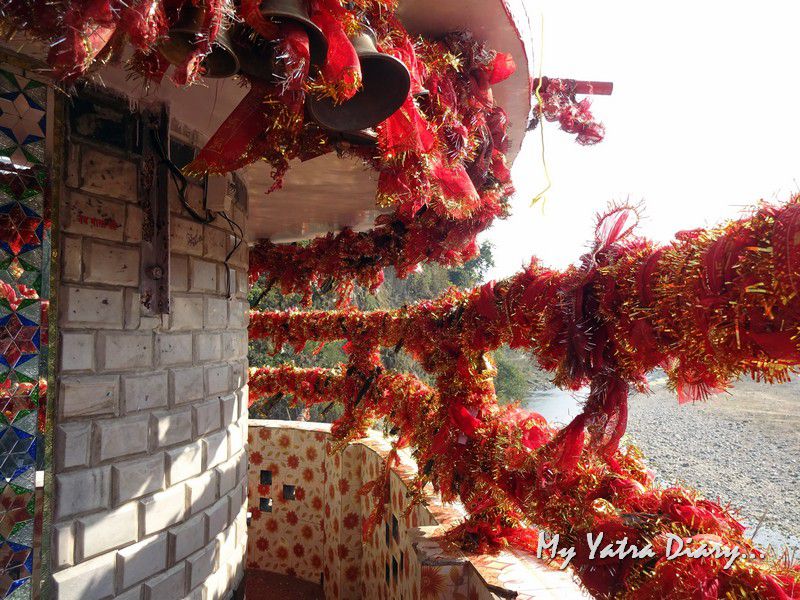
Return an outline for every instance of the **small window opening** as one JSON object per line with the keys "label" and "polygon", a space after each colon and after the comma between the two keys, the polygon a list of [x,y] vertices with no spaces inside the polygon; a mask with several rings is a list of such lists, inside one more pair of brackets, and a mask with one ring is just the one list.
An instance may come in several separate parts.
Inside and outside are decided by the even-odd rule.
{"label": "small window opening", "polygon": [[392,536],[397,544],[399,542],[399,522],[396,516],[392,514]]}

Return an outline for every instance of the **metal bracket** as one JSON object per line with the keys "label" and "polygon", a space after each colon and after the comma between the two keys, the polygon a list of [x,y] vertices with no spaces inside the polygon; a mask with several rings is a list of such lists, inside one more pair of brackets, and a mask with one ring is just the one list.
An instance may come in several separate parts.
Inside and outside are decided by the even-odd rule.
{"label": "metal bracket", "polygon": [[139,195],[143,214],[140,278],[140,291],[143,315],[152,316],[170,313],[170,215],[168,193],[168,169],[162,157],[168,152],[169,136],[169,116],[166,106],[143,110],[141,115],[142,129],[142,156],[139,173]]}

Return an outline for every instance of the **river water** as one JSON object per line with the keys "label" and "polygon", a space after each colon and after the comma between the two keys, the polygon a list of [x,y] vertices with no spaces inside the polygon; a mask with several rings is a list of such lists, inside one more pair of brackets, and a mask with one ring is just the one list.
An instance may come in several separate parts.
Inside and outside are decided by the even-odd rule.
{"label": "river water", "polygon": [[552,425],[564,425],[581,412],[583,403],[589,390],[581,390],[577,392],[564,391],[558,388],[550,389],[532,392],[523,404],[524,408],[540,414]]}

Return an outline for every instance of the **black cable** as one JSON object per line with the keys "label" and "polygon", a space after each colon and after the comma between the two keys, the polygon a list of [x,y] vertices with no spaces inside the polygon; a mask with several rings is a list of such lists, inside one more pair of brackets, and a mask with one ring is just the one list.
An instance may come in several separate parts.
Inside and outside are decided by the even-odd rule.
{"label": "black cable", "polygon": [[[185,195],[188,185],[188,181],[181,171],[169,157],[157,131],[150,129],[154,144],[162,162],[167,166],[177,191],[179,199],[184,207],[193,219],[202,224],[208,224],[214,221],[216,217],[213,212],[206,208],[208,180],[206,175],[203,195],[206,217],[202,216],[189,205]],[[228,216],[224,210],[216,212],[227,222],[236,241],[233,247],[227,254],[224,263],[226,270],[226,294],[228,298],[232,298],[229,260],[242,244],[244,240],[244,233],[242,227]]]}
{"label": "black cable", "polygon": [[[226,269],[226,290],[228,298],[232,297],[231,290],[231,284],[230,269],[228,262],[241,245],[244,240],[244,233],[242,228],[236,222],[229,218],[225,211],[220,211],[218,214],[224,219],[226,220],[236,241],[233,247],[227,254],[224,262]],[[236,234],[236,229],[238,229],[239,235]]]}
{"label": "black cable", "polygon": [[180,202],[194,220],[203,224],[208,224],[214,221],[215,217],[211,211],[206,210],[206,217],[202,216],[190,206],[186,198],[186,191],[189,182],[174,162],[168,157],[166,149],[157,131],[150,128],[151,135],[156,149],[163,164],[167,166],[177,191]]}

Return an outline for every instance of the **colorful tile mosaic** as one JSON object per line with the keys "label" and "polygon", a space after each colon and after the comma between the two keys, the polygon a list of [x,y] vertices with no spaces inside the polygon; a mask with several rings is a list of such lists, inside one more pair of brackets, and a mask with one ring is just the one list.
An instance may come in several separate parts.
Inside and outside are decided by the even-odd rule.
{"label": "colorful tile mosaic", "polygon": [[30,598],[34,555],[35,479],[37,452],[43,438],[47,361],[47,318],[49,287],[49,229],[46,190],[46,126],[48,115],[48,89],[45,84],[0,68],[0,598]]}
{"label": "colorful tile mosaic", "polygon": [[46,150],[45,142],[47,103],[47,88],[45,84],[0,69],[0,153],[7,161],[19,166],[26,167],[43,164]]}

